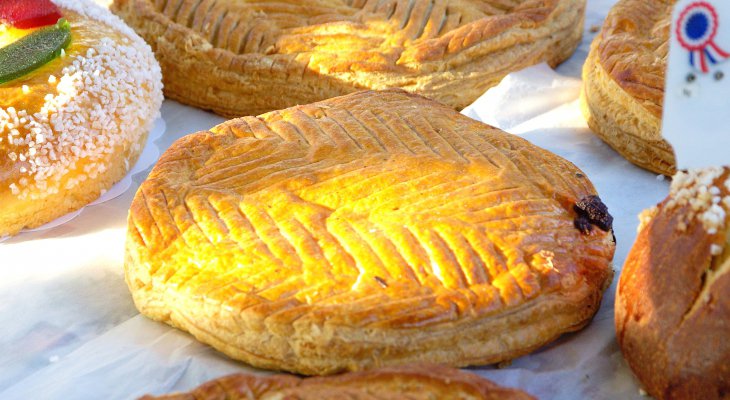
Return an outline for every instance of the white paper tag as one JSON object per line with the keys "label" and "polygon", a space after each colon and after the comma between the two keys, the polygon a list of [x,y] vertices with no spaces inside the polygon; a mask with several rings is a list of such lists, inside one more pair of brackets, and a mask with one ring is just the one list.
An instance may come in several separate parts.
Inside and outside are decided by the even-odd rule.
{"label": "white paper tag", "polygon": [[672,20],[663,115],[663,135],[674,147],[678,169],[725,165],[730,165],[730,79],[730,0],[679,0],[675,6]]}

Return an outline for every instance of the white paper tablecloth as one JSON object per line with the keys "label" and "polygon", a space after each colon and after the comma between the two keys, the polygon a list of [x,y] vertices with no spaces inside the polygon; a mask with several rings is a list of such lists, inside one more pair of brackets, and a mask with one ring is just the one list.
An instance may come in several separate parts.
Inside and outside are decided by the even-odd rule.
{"label": "white paper tablecloth", "polygon": [[[127,210],[136,188],[150,170],[134,175],[132,190],[109,202],[87,208],[71,222],[47,231],[24,233],[0,245],[0,399],[127,399],[147,393],[159,394],[176,390],[187,390],[205,381],[234,371],[254,371],[245,365],[230,360],[186,334],[138,315],[123,279],[123,254]],[[560,76],[541,66],[511,76],[464,112],[521,136],[572,161],[588,175],[612,213],[618,245],[614,261],[616,276],[593,322],[585,330],[565,336],[545,348],[516,360],[507,369],[475,368],[470,370],[504,385],[519,387],[543,399],[639,399],[639,388],[622,358],[614,337],[613,310],[615,283],[625,258],[635,238],[638,212],[660,201],[668,193],[668,181],[660,180],[653,174],[634,167],[589,132],[581,116],[577,101],[580,85],[580,70],[593,36],[589,28],[599,26],[614,0],[588,0],[585,40],[573,58],[559,67]],[[155,143],[162,151],[182,135],[208,128],[225,120],[212,114],[166,100],[161,113],[167,123],[167,133]]]}

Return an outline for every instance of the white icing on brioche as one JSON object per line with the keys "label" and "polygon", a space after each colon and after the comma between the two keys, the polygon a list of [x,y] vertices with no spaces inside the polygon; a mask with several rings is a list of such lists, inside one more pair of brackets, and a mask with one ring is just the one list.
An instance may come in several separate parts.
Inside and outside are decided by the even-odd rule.
{"label": "white icing on brioche", "polygon": [[[58,75],[50,74],[46,80],[53,91],[45,96],[41,109],[31,114],[14,106],[0,107],[0,139],[11,145],[7,155],[13,163],[20,163],[21,178],[7,187],[21,199],[37,199],[77,187],[88,179],[93,179],[106,171],[110,155],[122,148],[139,145],[140,132],[149,132],[152,123],[159,114],[159,108],[163,99],[160,69],[149,46],[117,17],[88,0],[53,0],[65,12],[72,11],[83,17],[101,22],[119,33],[119,41],[104,37],[91,45],[84,54],[65,54],[60,57],[70,57],[70,62]],[[73,41],[79,39],[72,30]]]}
{"label": "white icing on brioche", "polygon": [[92,1],[88,0],[52,0],[52,2],[62,9],[73,11],[87,18],[101,22],[111,27],[115,30],[133,39],[139,43],[149,48],[141,38],[127,25],[117,16],[113,14],[107,9],[103,8]]}

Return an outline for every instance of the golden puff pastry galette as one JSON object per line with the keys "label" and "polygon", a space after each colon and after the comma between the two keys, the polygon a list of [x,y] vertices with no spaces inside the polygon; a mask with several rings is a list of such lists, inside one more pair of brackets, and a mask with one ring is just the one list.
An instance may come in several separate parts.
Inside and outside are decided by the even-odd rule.
{"label": "golden puff pastry galette", "polygon": [[187,393],[177,393],[158,397],[146,396],[139,400],[263,400],[267,399],[326,400],[380,400],[393,399],[424,400],[428,399],[457,400],[535,400],[532,396],[520,390],[502,387],[474,374],[436,365],[423,364],[406,366],[385,368],[371,371],[348,373],[336,376],[324,377],[301,378],[288,375],[259,376],[240,373],[213,380],[202,385]]}
{"label": "golden puff pastry galette", "polygon": [[671,176],[676,170],[673,150],[670,144],[663,139],[661,132],[662,107],[664,92],[666,63],[672,10],[676,0],[619,0],[606,19],[602,30],[593,43],[583,71],[584,85],[582,99],[583,112],[590,127],[597,135],[632,163],[654,172]]}
{"label": "golden puff pastry galette", "polygon": [[116,0],[111,8],[151,44],[162,67],[166,94],[170,98],[232,117],[250,115],[326,99],[364,89],[382,89],[397,87],[421,94],[456,108],[464,108],[509,73],[543,61],[555,66],[571,55],[581,39],[586,0],[322,0],[300,1],[180,0]]}
{"label": "golden puff pastry galette", "polygon": [[615,247],[611,230],[612,219],[587,178],[573,164],[526,141],[466,117],[448,107],[400,90],[363,92],[252,117],[231,120],[208,131],[192,134],[174,143],[141,186],[131,206],[126,249],[126,279],[138,309],[147,316],[182,329],[227,354],[257,367],[308,374],[323,374],[426,361],[457,366],[488,364],[516,358],[589,323],[613,274],[610,265]]}

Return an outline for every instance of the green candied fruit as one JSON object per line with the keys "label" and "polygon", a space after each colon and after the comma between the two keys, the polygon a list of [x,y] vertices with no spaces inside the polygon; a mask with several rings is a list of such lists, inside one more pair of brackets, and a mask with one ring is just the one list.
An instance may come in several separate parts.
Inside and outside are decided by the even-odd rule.
{"label": "green candied fruit", "polygon": [[59,56],[62,51],[71,43],[71,28],[68,21],[62,19],[55,25],[40,29],[0,49],[0,85],[23,76],[44,65]]}

